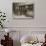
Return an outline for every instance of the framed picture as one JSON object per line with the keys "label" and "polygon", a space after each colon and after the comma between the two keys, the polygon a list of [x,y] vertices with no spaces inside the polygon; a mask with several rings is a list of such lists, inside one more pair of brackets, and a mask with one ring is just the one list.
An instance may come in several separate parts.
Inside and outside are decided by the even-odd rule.
{"label": "framed picture", "polygon": [[34,5],[35,4],[31,3],[19,2],[13,2],[12,6],[12,10],[13,18],[34,18]]}

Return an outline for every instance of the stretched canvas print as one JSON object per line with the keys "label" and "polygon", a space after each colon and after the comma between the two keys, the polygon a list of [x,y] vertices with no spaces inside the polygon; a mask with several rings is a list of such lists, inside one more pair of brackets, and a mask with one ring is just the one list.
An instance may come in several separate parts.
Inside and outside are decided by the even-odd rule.
{"label": "stretched canvas print", "polygon": [[13,7],[12,11],[13,9],[13,14],[14,18],[33,18],[34,16],[34,4],[32,3],[31,5],[31,3],[19,2],[13,2]]}

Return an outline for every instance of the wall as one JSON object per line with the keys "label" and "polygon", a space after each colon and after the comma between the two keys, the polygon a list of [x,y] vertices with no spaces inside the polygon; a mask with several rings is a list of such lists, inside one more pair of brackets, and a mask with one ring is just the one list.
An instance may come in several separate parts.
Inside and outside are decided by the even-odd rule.
{"label": "wall", "polygon": [[33,1],[34,3],[34,17],[35,15],[34,19],[28,19],[26,20],[27,19],[23,20],[14,19],[13,21],[12,14],[12,2],[13,2],[17,1],[15,2],[19,1],[24,2],[24,0],[4,0],[0,0],[0,10],[1,10],[6,13],[6,14],[8,21],[5,25],[7,27],[46,27],[46,8],[45,3],[46,5],[46,0],[31,0],[32,1],[28,0],[25,0],[27,2],[32,2]]}

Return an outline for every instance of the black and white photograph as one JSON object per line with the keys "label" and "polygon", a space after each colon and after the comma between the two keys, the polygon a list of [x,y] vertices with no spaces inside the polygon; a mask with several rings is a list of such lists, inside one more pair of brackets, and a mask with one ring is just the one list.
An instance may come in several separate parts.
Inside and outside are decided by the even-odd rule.
{"label": "black and white photograph", "polygon": [[33,18],[34,16],[34,4],[32,3],[20,2],[13,2],[12,6],[13,4],[12,8],[13,12],[13,14],[15,18]]}

